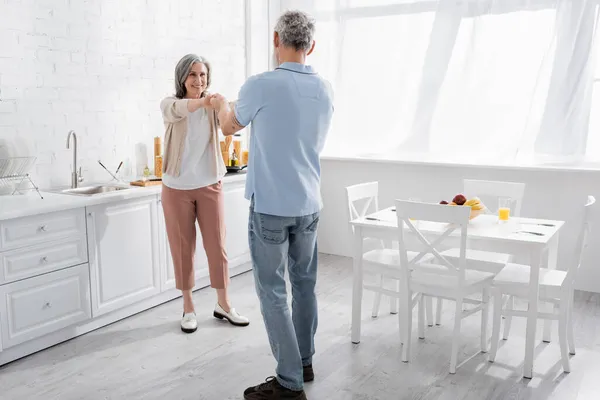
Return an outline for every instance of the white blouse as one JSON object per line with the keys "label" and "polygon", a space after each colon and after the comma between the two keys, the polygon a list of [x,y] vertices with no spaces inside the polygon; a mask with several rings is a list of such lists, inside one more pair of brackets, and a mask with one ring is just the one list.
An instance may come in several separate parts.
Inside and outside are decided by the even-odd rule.
{"label": "white blouse", "polygon": [[215,173],[215,168],[213,164],[216,155],[210,154],[215,151],[211,141],[211,133],[207,109],[201,108],[196,111],[188,115],[188,128],[181,162],[180,175],[177,177],[171,176],[165,173],[163,176],[163,182],[167,187],[179,190],[191,190],[209,186],[218,182],[223,178],[224,174],[223,169],[219,172]]}

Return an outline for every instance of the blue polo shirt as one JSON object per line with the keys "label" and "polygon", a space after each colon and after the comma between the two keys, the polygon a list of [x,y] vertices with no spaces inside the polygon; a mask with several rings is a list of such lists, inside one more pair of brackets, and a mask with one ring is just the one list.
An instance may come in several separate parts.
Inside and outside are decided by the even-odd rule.
{"label": "blue polo shirt", "polygon": [[319,212],[322,207],[320,188],[320,156],[330,127],[333,111],[333,93],[330,84],[316,73],[312,67],[297,63],[283,63],[277,69],[250,77],[240,90],[234,111],[238,122],[243,126],[251,125],[248,169],[245,194],[248,201],[254,197],[254,212],[285,217],[295,217],[309,215]]}

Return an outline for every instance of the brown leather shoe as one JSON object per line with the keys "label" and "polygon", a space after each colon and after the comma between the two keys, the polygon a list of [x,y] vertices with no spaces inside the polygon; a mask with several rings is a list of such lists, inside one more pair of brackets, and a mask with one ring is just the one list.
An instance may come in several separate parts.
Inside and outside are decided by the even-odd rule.
{"label": "brown leather shoe", "polygon": [[304,391],[294,391],[281,386],[275,377],[268,377],[265,382],[257,386],[248,388],[244,392],[244,399],[247,400],[308,400]]}

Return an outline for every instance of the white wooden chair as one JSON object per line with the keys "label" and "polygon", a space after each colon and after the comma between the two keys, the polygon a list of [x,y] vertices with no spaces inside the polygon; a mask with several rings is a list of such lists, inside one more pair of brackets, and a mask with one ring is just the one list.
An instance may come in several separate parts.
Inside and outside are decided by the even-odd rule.
{"label": "white wooden chair", "polygon": [[[384,280],[391,277],[384,276],[381,271],[391,265],[397,265],[397,251],[386,247],[385,243],[381,240],[372,238],[365,241],[364,246],[367,250],[363,255],[363,259],[364,271],[374,273],[378,282],[377,286],[365,285],[365,289],[375,291],[375,297],[372,310],[372,317],[376,319],[380,307],[381,297],[385,292],[384,285]],[[365,217],[367,214],[379,211],[378,200],[378,182],[368,182],[347,187],[346,191],[348,207],[348,221]],[[398,296],[390,296],[390,312],[395,315],[398,311]],[[362,206],[357,209],[357,202],[363,202]]]}
{"label": "white wooden chair", "polygon": [[[368,182],[346,187],[348,210],[347,216],[349,221],[359,218],[365,217],[367,214],[379,211],[378,196],[378,182]],[[397,243],[394,249],[394,243],[385,244],[382,240],[373,238],[367,239],[364,244],[365,249],[372,249],[365,252],[363,256],[364,272],[373,274],[375,270],[382,271],[389,267],[394,268],[398,273],[399,269],[399,263],[397,249]],[[382,273],[375,273],[378,282],[376,288],[372,285],[362,285],[365,289],[376,292],[372,309],[372,317],[376,318],[379,312],[382,294],[388,296],[390,300],[390,314],[398,314],[398,289],[399,281],[396,274],[391,274],[394,276],[388,276]],[[427,319],[429,327],[433,325],[433,311],[431,298],[428,298],[427,309]],[[396,288],[390,291],[384,288],[386,280],[395,281]],[[362,206],[357,208],[357,203],[362,202]],[[410,252],[413,256],[417,254],[416,252]]]}
{"label": "white wooden chair", "polygon": [[[596,199],[589,195],[584,208],[584,220],[578,238],[576,260],[569,265],[568,270],[540,269],[540,288],[539,295],[540,301],[554,304],[556,309],[552,312],[538,312],[537,318],[547,320],[558,321],[559,331],[559,341],[563,368],[565,372],[570,372],[570,365],[568,353],[575,355],[575,349],[572,318],[574,287],[576,276],[584,257],[591,228],[591,212]],[[489,358],[490,362],[494,361],[497,352],[500,332],[501,318],[505,316],[505,330],[504,339],[507,340],[512,316],[528,317],[528,311],[515,310],[512,303],[514,297],[527,299],[529,283],[530,266],[510,263],[494,278],[492,291],[494,299],[493,329],[491,350]],[[505,308],[504,295],[509,295],[509,306]]]}
{"label": "white wooden chair", "polygon": [[[402,360],[406,362],[410,360],[412,321],[412,310],[417,301],[419,305],[419,336],[423,337],[424,302],[419,300],[426,296],[448,299],[456,302],[450,364],[450,373],[455,373],[457,361],[462,319],[475,313],[481,311],[481,352],[487,352],[487,335],[489,292],[494,274],[487,272],[466,269],[466,248],[470,209],[461,207],[449,207],[441,205],[396,200],[396,210],[398,225],[398,236],[400,263],[403,273],[401,291],[403,295],[401,301],[401,317],[404,321]],[[459,257],[457,262],[452,262],[440,253],[440,249],[447,248],[445,243],[456,229],[460,231]],[[408,240],[404,226],[407,226],[424,246],[424,250],[413,257],[407,250]],[[439,234],[432,234],[430,228],[425,236],[422,232],[426,225],[439,227]],[[481,300],[468,299],[475,294],[481,294]],[[463,304],[471,304],[475,306],[468,310],[463,310]],[[432,255],[431,259],[425,259],[426,255]],[[419,221],[415,225],[412,220]],[[456,240],[455,235],[451,240]]]}
{"label": "white wooden chair", "polygon": [[[511,198],[514,202],[511,211],[512,216],[519,217],[521,210],[525,187],[525,183],[463,179],[463,191],[467,198],[478,197],[482,197],[489,201],[483,201],[489,211],[496,213],[499,199],[503,197]],[[466,254],[467,262],[467,268],[480,271],[491,272],[495,274],[499,273],[506,264],[512,260],[512,255],[471,249],[468,249]],[[457,260],[459,256],[459,248],[453,248],[441,253],[450,260]],[[442,299],[437,299],[436,324],[440,325],[441,312],[442,306]]]}

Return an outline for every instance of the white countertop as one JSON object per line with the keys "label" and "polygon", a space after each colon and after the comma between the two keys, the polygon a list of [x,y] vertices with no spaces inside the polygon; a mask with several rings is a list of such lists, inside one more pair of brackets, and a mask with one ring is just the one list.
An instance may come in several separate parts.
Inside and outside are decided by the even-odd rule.
{"label": "white countertop", "polygon": [[[132,186],[131,189],[91,196],[85,196],[61,194],[48,191],[41,191],[43,199],[34,191],[28,191],[22,195],[6,195],[0,196],[0,221],[4,220],[78,208],[154,195],[161,193],[162,185],[147,187],[136,187]],[[224,185],[246,181],[246,173],[238,173],[234,174],[226,175],[223,180]],[[86,183],[81,186],[93,186],[93,184]]]}

